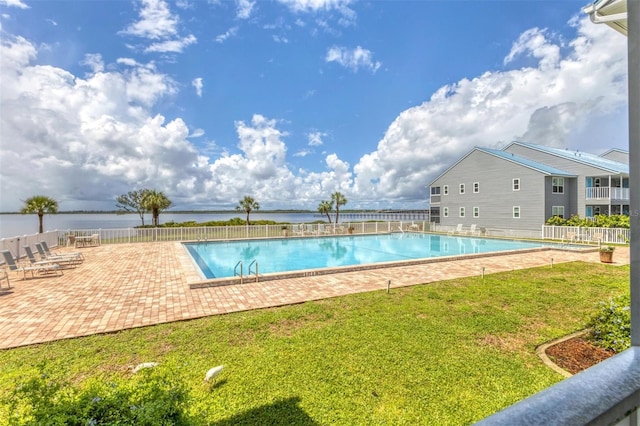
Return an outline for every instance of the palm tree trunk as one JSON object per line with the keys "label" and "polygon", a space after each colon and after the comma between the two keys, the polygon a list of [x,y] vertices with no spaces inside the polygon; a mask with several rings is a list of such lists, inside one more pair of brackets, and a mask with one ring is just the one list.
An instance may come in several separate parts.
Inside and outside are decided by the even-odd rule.
{"label": "palm tree trunk", "polygon": [[39,233],[43,233],[43,217],[44,213],[42,212],[38,212],[39,224]]}

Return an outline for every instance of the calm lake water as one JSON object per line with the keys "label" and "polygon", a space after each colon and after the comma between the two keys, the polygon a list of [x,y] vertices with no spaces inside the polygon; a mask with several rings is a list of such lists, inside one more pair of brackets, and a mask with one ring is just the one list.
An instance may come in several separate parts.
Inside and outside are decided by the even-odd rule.
{"label": "calm lake water", "polygon": [[[126,228],[141,225],[140,217],[136,214],[129,214],[119,215],[112,213],[110,214],[50,214],[44,216],[44,230],[89,229]],[[0,219],[0,238],[9,238],[38,232],[38,218],[36,214],[23,215],[19,214],[1,214]],[[237,217],[244,219],[246,215],[242,212],[224,213],[161,213],[160,218],[160,224],[172,221],[178,222],[195,221],[199,223],[209,221],[222,221]],[[250,220],[270,220],[278,222],[301,223],[323,219],[314,213],[251,213]],[[150,224],[152,220],[150,215],[145,215],[145,224]]]}

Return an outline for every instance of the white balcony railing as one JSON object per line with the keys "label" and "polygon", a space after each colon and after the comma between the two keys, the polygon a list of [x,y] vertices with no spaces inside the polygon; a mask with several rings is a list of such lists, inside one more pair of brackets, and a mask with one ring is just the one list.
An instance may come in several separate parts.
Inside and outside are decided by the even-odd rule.
{"label": "white balcony railing", "polygon": [[586,200],[614,200],[627,201],[630,199],[629,192],[629,188],[607,187],[586,187]]}

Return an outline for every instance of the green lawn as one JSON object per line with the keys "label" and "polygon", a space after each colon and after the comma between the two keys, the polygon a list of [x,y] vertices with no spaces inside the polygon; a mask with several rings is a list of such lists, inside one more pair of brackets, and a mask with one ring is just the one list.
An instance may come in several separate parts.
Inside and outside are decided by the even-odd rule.
{"label": "green lawn", "polygon": [[[8,401],[20,400],[11,394],[29,378],[40,378],[40,382],[64,380],[98,398],[109,389],[142,387],[141,380],[154,380],[164,386],[161,397],[175,397],[168,389],[181,386],[188,400],[181,406],[186,423],[224,425],[240,424],[449,425],[470,424],[563,379],[543,364],[533,350],[539,344],[581,329],[598,301],[629,290],[629,267],[574,263],[436,283],[349,296],[279,308],[231,314],[50,343],[0,352],[0,423],[10,421]],[[207,369],[220,364],[226,365],[215,386],[203,382]],[[147,361],[159,361],[159,367],[133,375],[129,367]],[[56,423],[53,408],[49,421]],[[65,398],[54,396],[54,402]]]}

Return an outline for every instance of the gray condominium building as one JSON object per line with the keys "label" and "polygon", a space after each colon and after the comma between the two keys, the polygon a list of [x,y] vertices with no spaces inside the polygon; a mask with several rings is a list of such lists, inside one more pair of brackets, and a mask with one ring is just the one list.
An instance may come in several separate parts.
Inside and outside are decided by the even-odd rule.
{"label": "gray condominium building", "polygon": [[599,155],[520,142],[512,142],[501,150],[475,147],[429,184],[431,221],[446,226],[458,225],[523,230],[537,230],[550,217],[555,215],[567,218],[573,215],[588,217],[629,213],[629,155],[627,151],[613,149]]}

